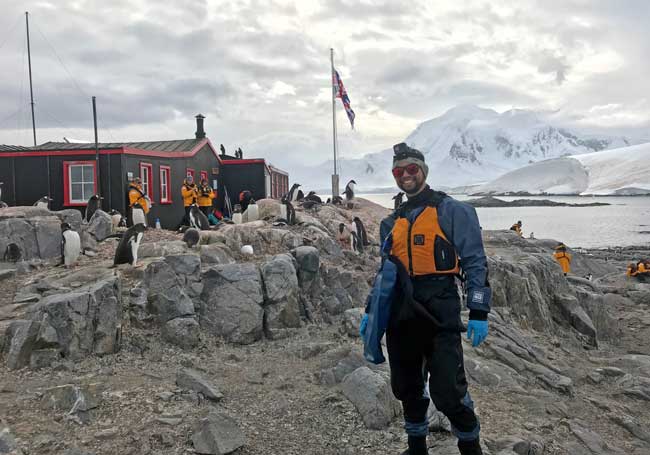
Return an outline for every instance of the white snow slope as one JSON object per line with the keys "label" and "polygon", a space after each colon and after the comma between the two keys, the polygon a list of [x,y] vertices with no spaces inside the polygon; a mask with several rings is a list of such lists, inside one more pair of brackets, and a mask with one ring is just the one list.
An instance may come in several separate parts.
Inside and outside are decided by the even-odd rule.
{"label": "white snow slope", "polygon": [[[564,156],[584,154],[619,147],[623,147],[640,142],[623,137],[606,134],[586,135],[555,124],[546,114],[523,110],[511,110],[500,114],[493,110],[470,106],[459,106],[448,111],[441,116],[421,124],[403,141],[423,152],[430,169],[429,181],[436,186],[451,187],[488,182],[501,175],[534,162]],[[355,179],[360,189],[366,188],[394,186],[390,171],[393,150],[389,148],[380,152],[366,155],[359,159],[341,159],[341,181],[343,185],[350,179]],[[332,172],[332,161],[317,166],[290,169],[293,180],[323,188],[329,187],[329,177]]]}
{"label": "white snow slope", "polygon": [[477,187],[474,193],[489,193],[528,192],[532,194],[548,193],[553,194],[612,195],[650,194],[650,143],[638,145],[592,153],[552,159],[532,164],[508,173],[487,184]]}

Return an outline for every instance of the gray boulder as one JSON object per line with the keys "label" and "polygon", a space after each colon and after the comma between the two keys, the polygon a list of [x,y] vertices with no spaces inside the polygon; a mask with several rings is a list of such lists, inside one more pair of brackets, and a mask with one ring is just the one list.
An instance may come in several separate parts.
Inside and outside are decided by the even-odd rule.
{"label": "gray boulder", "polygon": [[198,323],[193,317],[182,317],[167,321],[162,327],[161,332],[162,338],[166,341],[185,349],[191,349],[199,345],[200,337],[200,328]]}
{"label": "gray boulder", "polygon": [[176,385],[183,389],[201,393],[206,398],[213,401],[220,401],[223,397],[222,393],[203,377],[201,373],[192,369],[181,369],[177,371],[176,380]]}
{"label": "gray boulder", "polygon": [[113,353],[119,349],[121,334],[121,325],[122,313],[120,283],[117,277],[111,276],[77,289],[73,292],[65,292],[48,296],[35,305],[30,314],[32,319],[41,323],[39,343],[45,347],[56,347],[69,359],[78,359],[92,354],[101,355]]}
{"label": "gray boulder", "polygon": [[166,289],[162,289],[157,292],[148,294],[148,302],[147,309],[149,313],[155,316],[159,324],[163,325],[173,319],[187,317],[191,317],[195,314],[194,305],[191,299],[187,295],[180,285],[174,285]]}
{"label": "gray boulder", "polygon": [[200,420],[195,427],[193,432],[192,439],[195,452],[200,454],[219,455],[225,455],[233,452],[245,444],[245,436],[234,419],[224,413],[218,412],[212,412],[205,418]]}
{"label": "gray boulder", "polygon": [[10,323],[5,333],[4,340],[7,365],[9,369],[19,369],[29,365],[30,359],[32,352],[37,346],[37,339],[40,327],[40,323],[30,320],[18,320]]}
{"label": "gray boulder", "polygon": [[111,216],[107,213],[101,210],[96,210],[89,222],[86,229],[98,242],[102,241],[112,234],[113,229]]}
{"label": "gray boulder", "polygon": [[182,254],[187,252],[187,245],[181,240],[176,240],[174,241],[146,242],[141,245],[138,252],[139,257],[143,258],[154,257],[161,257],[176,254]]}
{"label": "gray boulder", "polygon": [[320,261],[318,249],[312,246],[301,246],[292,251],[292,253],[297,262],[297,268],[299,283],[302,290],[306,291],[310,290],[315,281],[318,276],[320,268]]}
{"label": "gray boulder", "polygon": [[200,248],[200,259],[202,264],[231,264],[235,262],[232,256],[232,252],[226,245],[217,243],[206,245],[202,245]]}
{"label": "gray boulder", "polygon": [[88,423],[92,415],[92,411],[100,406],[102,399],[103,385],[98,383],[93,383],[80,386],[69,384],[54,387],[42,390],[41,407],[44,409],[50,409],[68,415],[75,415],[81,423]]}
{"label": "gray boulder", "polygon": [[262,307],[264,300],[261,277],[256,265],[249,263],[238,264],[220,265],[211,268],[202,274],[203,288],[200,301],[199,322],[202,328],[213,335],[224,337],[227,341],[240,344],[250,344],[262,338],[263,332],[263,315],[264,311]]}
{"label": "gray boulder", "polygon": [[559,295],[555,294],[555,301],[560,310],[560,314],[579,332],[587,336],[590,343],[595,346],[597,345],[597,333],[593,323],[589,316],[579,304],[577,299],[575,297],[568,295]]}
{"label": "gray boulder", "polygon": [[342,383],[342,390],[347,399],[352,403],[361,415],[363,421],[366,427],[370,429],[380,430],[388,427],[393,419],[399,415],[400,411],[400,407],[399,403],[392,394],[389,383],[382,374],[374,372],[366,367],[361,367],[345,377]]}
{"label": "gray boulder", "polygon": [[293,258],[286,254],[281,254],[262,264],[260,268],[261,274],[264,284],[264,322],[265,334],[270,338],[277,338],[287,334],[285,329],[301,327],[301,310],[299,300],[299,287]]}

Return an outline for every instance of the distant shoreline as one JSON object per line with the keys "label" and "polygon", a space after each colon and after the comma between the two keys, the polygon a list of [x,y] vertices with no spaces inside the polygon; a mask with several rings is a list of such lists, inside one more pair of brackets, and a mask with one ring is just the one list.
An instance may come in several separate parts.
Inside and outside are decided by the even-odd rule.
{"label": "distant shoreline", "polygon": [[490,196],[486,196],[479,198],[466,200],[464,202],[474,207],[488,208],[505,207],[583,207],[608,206],[612,204],[601,202],[596,202],[581,204],[569,203],[552,201],[547,199],[517,199],[513,201],[507,201]]}

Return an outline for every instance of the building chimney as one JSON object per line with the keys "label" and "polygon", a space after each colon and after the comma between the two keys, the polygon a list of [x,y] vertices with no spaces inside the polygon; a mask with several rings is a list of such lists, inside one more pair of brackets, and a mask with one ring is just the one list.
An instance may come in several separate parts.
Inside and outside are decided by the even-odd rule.
{"label": "building chimney", "polygon": [[204,139],[206,136],[203,123],[204,123],[204,118],[205,118],[202,114],[198,114],[195,118],[196,118],[197,129],[195,133],[196,139]]}

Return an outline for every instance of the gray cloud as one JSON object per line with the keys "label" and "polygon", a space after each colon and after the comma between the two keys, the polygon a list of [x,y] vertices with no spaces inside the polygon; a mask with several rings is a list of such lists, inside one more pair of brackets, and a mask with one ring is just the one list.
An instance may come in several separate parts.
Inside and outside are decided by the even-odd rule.
{"label": "gray cloud", "polygon": [[[82,4],[68,0],[28,0],[23,4],[2,0],[0,44],[13,23],[19,23],[0,53],[0,142],[24,144],[24,129],[29,123],[22,12],[28,8],[33,15],[32,41],[37,119],[42,140],[59,139],[62,131],[90,128],[90,95],[98,96],[100,123],[112,129],[116,140],[192,137],[193,115],[200,112],[207,116],[206,126],[215,143],[249,144],[251,153],[280,157],[290,147],[292,160],[299,160],[303,149],[310,159],[329,158],[331,135],[329,88],[329,47],[336,48],[336,59],[357,116],[357,131],[350,132],[340,109],[340,141],[349,144],[350,153],[369,152],[408,136],[411,126],[435,116],[456,105],[470,103],[490,107],[524,107],[561,110],[570,119],[637,123],[650,113],[647,102],[650,76],[648,25],[650,21],[650,3],[644,0],[613,2],[606,0],[509,0],[496,4],[482,0],[426,2],[398,2],[386,0],[322,0],[313,10],[299,2],[260,0],[197,0],[184,3],[172,0],[87,0]],[[274,96],[273,87],[289,87],[296,93]],[[618,106],[607,116],[593,106]],[[57,136],[47,138],[49,127]],[[277,144],[265,151],[265,143]]]}

